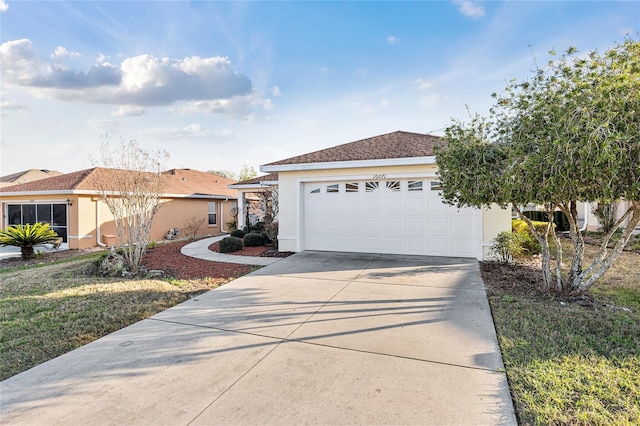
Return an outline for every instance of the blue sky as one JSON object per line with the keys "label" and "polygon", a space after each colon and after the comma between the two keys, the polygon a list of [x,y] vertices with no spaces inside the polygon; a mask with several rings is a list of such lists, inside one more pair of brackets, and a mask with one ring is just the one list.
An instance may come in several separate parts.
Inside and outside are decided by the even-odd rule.
{"label": "blue sky", "polygon": [[453,118],[467,118],[465,104],[473,112],[486,113],[491,104],[490,93],[502,90],[510,78],[528,78],[536,64],[545,65],[549,50],[576,46],[580,51],[604,50],[640,32],[640,2],[636,1],[530,1],[299,2],[127,1],[0,1],[1,118],[1,176],[30,168],[45,168],[68,172],[91,167],[103,135],[135,141],[146,150],[164,149],[170,153],[169,167],[238,171],[242,165],[256,166],[299,154],[397,130],[439,134]]}

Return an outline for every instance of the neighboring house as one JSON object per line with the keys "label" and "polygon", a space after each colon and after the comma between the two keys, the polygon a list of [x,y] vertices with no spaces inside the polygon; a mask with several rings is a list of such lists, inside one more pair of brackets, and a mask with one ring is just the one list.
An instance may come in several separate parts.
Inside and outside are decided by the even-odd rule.
{"label": "neighboring house", "polygon": [[57,176],[62,174],[61,172],[44,169],[32,169],[0,177],[0,188],[28,182],[30,182],[50,177]]}
{"label": "neighboring house", "polygon": [[[578,215],[578,224],[581,231],[601,231],[601,226],[599,220],[593,212],[593,209],[597,207],[598,203],[594,202],[579,202],[576,203],[576,208]],[[630,207],[630,202],[622,200],[616,203],[616,218],[620,219]],[[544,206],[531,203],[520,207],[521,212],[544,212]],[[621,226],[625,227],[631,218],[629,217]],[[518,214],[514,211],[512,211],[513,218],[517,218]],[[559,209],[556,209],[556,215],[561,214]],[[640,231],[640,225],[636,228],[639,233]],[[567,229],[563,231],[569,231]]]}
{"label": "neighboring house", "polygon": [[278,185],[278,173],[272,173],[266,175],[235,183],[228,187],[238,191],[238,203],[237,228],[242,230],[245,225],[252,225],[261,220],[263,213],[259,202],[258,193],[266,191],[269,188]]}
{"label": "neighboring house", "polygon": [[[112,236],[117,235],[112,216],[107,206],[101,199],[95,183],[98,176],[102,173],[109,173],[110,169],[93,168],[36,181],[0,188],[0,206],[2,213],[1,228],[5,229],[8,225],[41,222],[50,223],[52,227],[72,249],[90,248],[99,245],[117,243]],[[213,235],[227,231],[223,225],[232,215],[232,209],[237,208],[237,192],[227,187],[233,180],[205,172],[187,169],[175,169],[165,172],[169,177],[169,183],[162,197],[161,206],[153,221],[150,240],[162,240],[170,229],[180,229],[193,218],[204,222],[200,230],[200,235]]]}
{"label": "neighboring house", "polygon": [[380,253],[485,258],[492,240],[499,232],[511,230],[511,211],[495,206],[489,209],[456,208],[443,203],[439,195],[441,186],[437,180],[434,147],[445,142],[441,137],[398,131],[345,144],[260,166],[263,172],[278,173],[279,197],[279,250],[296,252],[307,250]]}

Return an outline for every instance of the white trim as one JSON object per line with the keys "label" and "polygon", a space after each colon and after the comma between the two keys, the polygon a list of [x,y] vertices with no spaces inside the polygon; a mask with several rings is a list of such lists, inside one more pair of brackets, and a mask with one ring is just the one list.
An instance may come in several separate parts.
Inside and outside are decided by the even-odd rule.
{"label": "white trim", "polygon": [[233,189],[261,189],[276,185],[278,185],[278,181],[262,181],[258,183],[248,184],[231,184],[227,186],[228,188]]}
{"label": "white trim", "polygon": [[384,174],[384,177],[374,177],[372,173],[361,175],[345,175],[331,176],[309,177],[297,179],[303,182],[326,182],[339,181],[339,182],[352,180],[355,181],[361,181],[372,180],[381,181],[397,179],[424,178],[433,178],[437,177],[436,172],[429,172],[417,173],[390,173]]}
{"label": "white trim", "polygon": [[418,165],[427,165],[436,164],[436,156],[426,156],[422,157],[410,157],[386,159],[361,160],[351,161],[320,162],[314,163],[291,164],[273,165],[265,165],[259,167],[262,172],[280,172],[293,171],[314,170],[337,169],[375,167],[397,166]]}
{"label": "white trim", "polygon": [[34,200],[35,199],[23,200],[20,199],[16,200],[8,200],[0,198],[0,201],[6,204],[33,204],[52,203],[69,204],[68,199],[41,199],[43,200],[38,199]]}
{"label": "white trim", "polygon": [[[96,195],[101,196],[100,192],[93,190],[56,190],[54,191],[31,191],[9,192],[0,192],[0,200],[4,200],[4,197],[25,196],[61,195],[71,196],[72,195]],[[164,193],[159,197],[164,198],[185,198],[208,199],[214,198],[217,199],[236,198],[232,195],[204,194],[178,194]],[[111,191],[106,194],[108,195],[120,195],[120,193]]]}

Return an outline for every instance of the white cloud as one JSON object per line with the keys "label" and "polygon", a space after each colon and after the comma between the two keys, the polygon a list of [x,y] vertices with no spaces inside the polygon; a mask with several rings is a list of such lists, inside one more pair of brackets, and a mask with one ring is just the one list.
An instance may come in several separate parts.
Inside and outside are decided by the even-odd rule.
{"label": "white cloud", "polygon": [[396,36],[388,36],[387,39],[387,43],[391,45],[394,45],[400,42],[400,39]]}
{"label": "white cloud", "polygon": [[142,132],[143,135],[162,139],[182,139],[205,138],[214,138],[220,140],[232,138],[233,134],[229,129],[223,129],[222,131],[218,132],[207,130],[199,123],[193,123],[183,128],[154,128],[148,129]]}
{"label": "white cloud", "polygon": [[51,55],[51,58],[56,58],[71,57],[78,57],[82,55],[78,52],[72,51],[68,51],[65,47],[61,46],[58,46]]}
{"label": "white cloud", "polygon": [[243,96],[237,96],[227,99],[222,99],[195,101],[182,103],[175,107],[175,111],[182,114],[207,113],[208,114],[226,114],[237,118],[252,119],[256,110],[263,113],[272,111],[275,108],[270,98],[261,98],[256,92]]}
{"label": "white cloud", "polygon": [[101,132],[109,134],[120,134],[124,131],[127,126],[125,122],[114,120],[90,120],[86,122],[89,126],[100,131]]}
{"label": "white cloud", "polygon": [[106,62],[107,58],[104,54],[100,53],[99,54],[97,58],[96,57],[96,62],[100,64],[102,64]]}
{"label": "white cloud", "polygon": [[297,127],[301,129],[308,130],[316,130],[320,128],[320,121],[316,119],[303,119],[297,123]]}
{"label": "white cloud", "polygon": [[121,106],[110,115],[117,117],[122,116],[140,116],[144,114],[145,110],[142,108],[135,106],[125,105],[127,106]]}
{"label": "white cloud", "polygon": [[[181,101],[223,102],[239,96],[253,95],[251,81],[245,76],[234,71],[228,58],[220,56],[205,58],[194,56],[182,59],[160,58],[147,54],[126,58],[118,66],[104,62],[95,64],[87,71],[77,70],[58,64],[44,62],[38,59],[36,51],[31,41],[26,39],[5,42],[0,45],[0,60],[3,64],[2,73],[5,82],[33,90],[39,95],[61,100],[105,104],[121,104],[141,106],[154,106],[171,105]],[[62,55],[66,50],[58,51]]]}
{"label": "white cloud", "polygon": [[485,11],[483,6],[477,4],[472,1],[464,0],[454,0],[453,3],[458,9],[461,14],[465,16],[469,17],[473,19],[479,19],[485,15]]}
{"label": "white cloud", "polygon": [[375,108],[370,104],[365,102],[355,101],[352,102],[348,103],[348,107],[354,111],[355,111],[363,115],[368,115],[374,112]]}
{"label": "white cloud", "polygon": [[282,95],[282,93],[279,87],[277,86],[273,86],[271,91],[272,95],[272,96],[277,97]]}
{"label": "white cloud", "polygon": [[426,80],[421,78],[416,80],[416,84],[418,85],[418,89],[422,91],[432,89],[435,85],[434,81]]}
{"label": "white cloud", "polygon": [[441,98],[441,96],[437,94],[430,94],[426,96],[419,99],[418,104],[420,107],[428,109],[433,108],[440,104]]}
{"label": "white cloud", "polygon": [[6,0],[0,0],[0,12],[4,12],[8,10],[9,6],[5,1]]}
{"label": "white cloud", "polygon": [[6,116],[8,112],[16,112],[18,113],[23,112],[27,112],[30,110],[26,106],[20,105],[14,102],[9,100],[1,99],[0,102],[0,116]]}

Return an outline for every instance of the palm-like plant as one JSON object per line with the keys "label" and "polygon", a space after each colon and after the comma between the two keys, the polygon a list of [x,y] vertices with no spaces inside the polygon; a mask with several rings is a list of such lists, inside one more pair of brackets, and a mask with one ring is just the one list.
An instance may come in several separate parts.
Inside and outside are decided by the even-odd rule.
{"label": "palm-like plant", "polygon": [[59,237],[57,233],[50,228],[49,224],[45,224],[38,222],[34,224],[18,225],[9,226],[6,230],[0,230],[0,246],[13,246],[20,247],[22,259],[28,260],[34,257],[34,246],[41,244],[55,242]]}

